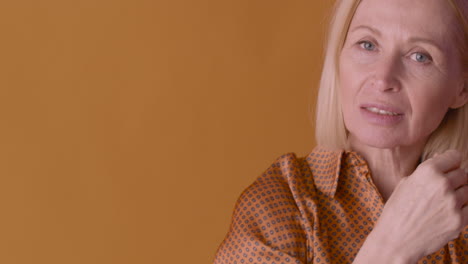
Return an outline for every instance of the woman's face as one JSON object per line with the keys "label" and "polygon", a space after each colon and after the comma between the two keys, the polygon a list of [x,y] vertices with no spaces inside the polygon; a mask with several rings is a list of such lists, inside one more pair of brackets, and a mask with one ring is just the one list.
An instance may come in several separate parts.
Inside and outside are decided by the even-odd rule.
{"label": "woman's face", "polygon": [[354,16],[339,60],[340,94],[344,120],[351,137],[370,146],[381,148],[392,148],[400,146],[411,146],[423,144],[429,136],[440,124],[449,108],[458,108],[465,104],[468,98],[462,73],[461,60],[454,40],[456,17],[446,0],[362,0]]}

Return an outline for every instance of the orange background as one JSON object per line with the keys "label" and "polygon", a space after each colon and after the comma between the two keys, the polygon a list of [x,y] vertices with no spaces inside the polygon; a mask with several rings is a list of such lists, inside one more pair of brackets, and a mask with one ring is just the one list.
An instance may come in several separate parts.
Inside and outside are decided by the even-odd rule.
{"label": "orange background", "polygon": [[217,247],[227,232],[234,203],[243,189],[249,184],[281,154],[295,152],[302,157],[313,148],[313,130],[309,108],[314,102],[322,58],[323,37],[331,1],[229,0],[40,0],[2,1],[0,10],[0,263],[92,264],[97,263],[211,263]]}

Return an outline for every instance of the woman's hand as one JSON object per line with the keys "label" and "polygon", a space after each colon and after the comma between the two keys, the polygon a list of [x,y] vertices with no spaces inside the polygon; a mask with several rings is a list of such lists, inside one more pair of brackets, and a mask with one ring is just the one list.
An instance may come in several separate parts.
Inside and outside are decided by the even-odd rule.
{"label": "woman's hand", "polygon": [[[421,258],[438,250],[450,241],[458,237],[463,228],[468,224],[468,206],[464,206],[468,203],[468,177],[466,171],[460,167],[462,162],[460,153],[456,151],[448,151],[422,163],[409,177],[402,179],[385,205],[383,212],[378,222],[361,249],[355,261],[365,263],[366,256],[377,255],[372,254],[378,246],[382,258],[387,255],[398,262],[405,263],[414,263]],[[364,248],[366,252],[361,252]]]}

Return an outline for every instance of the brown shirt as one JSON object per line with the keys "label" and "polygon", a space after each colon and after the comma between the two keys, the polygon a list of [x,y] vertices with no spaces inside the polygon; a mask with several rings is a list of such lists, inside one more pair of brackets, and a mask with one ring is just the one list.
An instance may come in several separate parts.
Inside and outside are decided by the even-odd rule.
{"label": "brown shirt", "polygon": [[[214,264],[267,263],[351,263],[379,218],[384,206],[384,201],[373,183],[368,166],[364,159],[355,152],[331,151],[316,147],[306,158],[298,158],[292,153],[281,156],[251,185],[242,193],[236,204],[229,232],[216,253]],[[450,242],[438,251],[422,259],[417,263],[468,263],[468,228],[467,226],[457,239]]]}

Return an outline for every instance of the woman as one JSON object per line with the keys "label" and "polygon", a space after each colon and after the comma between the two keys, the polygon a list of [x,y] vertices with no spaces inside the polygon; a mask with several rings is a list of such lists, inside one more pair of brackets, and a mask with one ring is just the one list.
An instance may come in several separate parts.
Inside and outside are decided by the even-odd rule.
{"label": "woman", "polygon": [[292,153],[281,157],[241,195],[237,203],[229,233],[218,250],[214,263],[468,263],[468,126],[468,0],[342,0],[337,3],[330,31],[318,100],[317,129],[316,134],[319,145],[306,158],[298,158]]}

